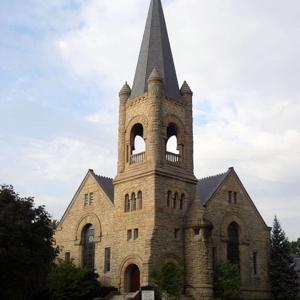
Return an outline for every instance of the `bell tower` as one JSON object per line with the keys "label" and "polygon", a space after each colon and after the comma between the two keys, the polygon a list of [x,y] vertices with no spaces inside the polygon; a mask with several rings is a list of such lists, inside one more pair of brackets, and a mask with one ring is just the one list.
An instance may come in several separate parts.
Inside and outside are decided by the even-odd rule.
{"label": "bell tower", "polygon": [[[193,132],[192,91],[186,82],[179,88],[162,6],[161,0],[151,0],[150,6],[132,88],[126,82],[119,92],[118,173],[114,181],[115,191],[115,232],[119,232],[121,238],[126,235],[125,231],[138,230],[138,237],[124,247],[122,255],[133,259],[133,263],[141,269],[141,285],[151,285],[151,274],[153,270],[162,259],[170,260],[177,264],[184,265],[184,241],[185,215],[194,199],[197,181],[193,172]],[[173,149],[168,149],[171,139],[173,143]],[[142,260],[142,267],[137,261]],[[130,233],[126,238],[130,241]]]}

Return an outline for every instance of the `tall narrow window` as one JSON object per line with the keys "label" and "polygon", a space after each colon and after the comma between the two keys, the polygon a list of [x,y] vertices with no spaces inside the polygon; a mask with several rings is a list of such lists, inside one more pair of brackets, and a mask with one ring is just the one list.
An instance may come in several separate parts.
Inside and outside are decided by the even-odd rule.
{"label": "tall narrow window", "polygon": [[69,262],[70,260],[70,252],[65,252],[65,261]]}
{"label": "tall narrow window", "polygon": [[138,229],[136,227],[134,230],[134,240],[138,239],[139,233]]}
{"label": "tall narrow window", "polygon": [[253,252],[253,269],[254,275],[257,275],[257,252]]}
{"label": "tall narrow window", "polygon": [[180,203],[179,202],[180,210],[184,210],[183,209],[185,198],[185,194],[181,194]]}
{"label": "tall narrow window", "polygon": [[129,196],[127,193],[125,196],[125,212],[129,212],[130,210],[130,201]]}
{"label": "tall narrow window", "polygon": [[141,210],[143,206],[142,200],[143,201],[142,197],[142,193],[140,190],[138,193],[138,209]]}
{"label": "tall narrow window", "polygon": [[167,207],[170,208],[171,206],[172,192],[170,191],[168,191],[167,198]]}
{"label": "tall narrow window", "polygon": [[237,192],[234,192],[233,197],[234,195],[234,204],[237,204]]}
{"label": "tall narrow window", "polygon": [[228,202],[231,203],[232,203],[232,191],[228,191]]}
{"label": "tall narrow window", "polygon": [[173,203],[173,208],[176,209],[177,207],[178,195],[177,191],[174,196]]}
{"label": "tall narrow window", "polygon": [[82,232],[82,266],[86,268],[93,269],[94,269],[95,250],[94,235],[94,230],[93,225],[89,224],[84,227],[84,228]]}
{"label": "tall narrow window", "polygon": [[128,230],[127,231],[127,239],[128,241],[132,239],[132,230],[130,229]]}
{"label": "tall narrow window", "polygon": [[135,193],[132,193],[131,197],[132,207],[132,211],[135,211],[136,209],[136,198]]}
{"label": "tall narrow window", "polygon": [[88,196],[87,192],[84,196],[84,206],[87,206],[88,204]]}
{"label": "tall narrow window", "polygon": [[174,238],[178,240],[179,238],[180,240],[180,229],[176,228],[174,231]]}
{"label": "tall narrow window", "polygon": [[238,266],[239,267],[240,260],[239,251],[239,228],[237,224],[238,223],[232,222],[228,227],[228,233],[227,252],[227,257],[229,262]]}
{"label": "tall narrow window", "polygon": [[94,198],[94,194],[92,191],[89,195],[89,204],[91,205],[93,202]]}
{"label": "tall narrow window", "polygon": [[111,248],[105,248],[105,254],[104,269],[104,273],[106,273],[110,271],[110,267],[111,253]]}

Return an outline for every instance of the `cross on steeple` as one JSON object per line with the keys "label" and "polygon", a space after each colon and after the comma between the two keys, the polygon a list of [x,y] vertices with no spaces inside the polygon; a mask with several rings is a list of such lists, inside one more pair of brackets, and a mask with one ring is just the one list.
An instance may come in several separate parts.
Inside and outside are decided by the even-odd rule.
{"label": "cross on steeple", "polygon": [[177,77],[172,54],[168,34],[163,11],[162,7],[161,0],[151,0],[150,8],[148,14],[146,25],[136,70],[131,94],[131,98],[134,98],[143,94],[148,88],[148,78],[155,67],[162,79],[165,95],[177,99],[181,99]]}

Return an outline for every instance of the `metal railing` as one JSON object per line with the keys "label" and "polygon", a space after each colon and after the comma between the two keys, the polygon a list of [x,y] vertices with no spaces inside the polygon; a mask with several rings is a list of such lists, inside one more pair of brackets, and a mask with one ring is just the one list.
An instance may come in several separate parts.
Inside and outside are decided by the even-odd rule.
{"label": "metal railing", "polygon": [[170,152],[166,152],[166,161],[170,163],[175,165],[179,165],[181,161],[181,158],[179,154],[175,154]]}
{"label": "metal railing", "polygon": [[141,153],[131,155],[130,160],[130,164],[142,163],[144,161],[145,157],[145,152],[141,152]]}

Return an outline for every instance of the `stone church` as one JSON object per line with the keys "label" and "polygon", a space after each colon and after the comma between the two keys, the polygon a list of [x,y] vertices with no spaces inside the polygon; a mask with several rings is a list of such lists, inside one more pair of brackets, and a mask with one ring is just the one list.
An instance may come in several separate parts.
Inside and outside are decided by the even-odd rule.
{"label": "stone church", "polygon": [[[118,288],[121,294],[133,294],[144,286],[152,286],[152,272],[163,261],[181,266],[184,270],[184,283],[182,287],[182,294],[191,299],[213,299],[214,288],[213,283],[214,270],[219,263],[228,261],[238,266],[241,277],[241,295],[245,298],[265,299],[269,297],[268,272],[268,252],[270,231],[233,168],[220,174],[198,180],[194,174],[193,149],[193,92],[186,82],[179,88],[165,21],[161,1],[152,0],[150,6],[133,84],[131,89],[126,82],[119,93],[118,161],[117,174],[114,179],[95,174],[93,170],[88,171],[59,223],[55,236],[56,242],[61,248],[61,258],[74,260],[77,265],[96,269],[102,284]],[[169,151],[168,146],[170,139],[176,140],[177,150]],[[137,139],[144,143],[144,149],[137,151]]]}

